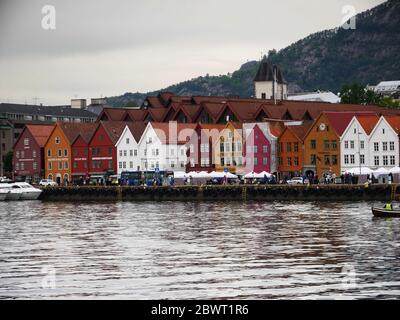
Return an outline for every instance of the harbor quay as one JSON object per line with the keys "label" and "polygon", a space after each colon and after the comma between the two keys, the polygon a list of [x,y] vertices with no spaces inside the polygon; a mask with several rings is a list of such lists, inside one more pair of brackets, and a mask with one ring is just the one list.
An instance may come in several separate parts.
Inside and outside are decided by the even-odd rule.
{"label": "harbor quay", "polygon": [[228,186],[224,185],[176,186],[88,186],[44,187],[39,199],[43,201],[70,201],[83,203],[93,201],[171,201],[276,201],[385,201],[394,200],[400,192],[400,185],[394,184],[390,185],[386,184],[376,184],[372,185],[240,185]]}

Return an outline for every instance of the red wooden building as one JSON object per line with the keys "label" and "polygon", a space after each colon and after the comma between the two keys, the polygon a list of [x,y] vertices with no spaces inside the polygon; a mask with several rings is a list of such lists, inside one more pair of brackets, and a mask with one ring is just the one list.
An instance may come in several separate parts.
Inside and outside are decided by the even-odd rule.
{"label": "red wooden building", "polygon": [[90,159],[88,164],[89,170],[89,175],[93,178],[104,179],[108,175],[117,173],[117,150],[115,146],[127,123],[122,121],[101,121],[98,125],[88,143],[88,154]]}
{"label": "red wooden building", "polygon": [[37,183],[44,177],[44,146],[53,128],[53,125],[27,125],[22,132],[14,145],[13,160],[13,175],[15,180]]}
{"label": "red wooden building", "polygon": [[86,123],[88,124],[83,124],[79,134],[71,144],[72,154],[72,170],[71,174],[73,183],[81,183],[89,177],[89,173],[91,162],[89,150],[89,142],[96,130],[99,125],[98,123]]}

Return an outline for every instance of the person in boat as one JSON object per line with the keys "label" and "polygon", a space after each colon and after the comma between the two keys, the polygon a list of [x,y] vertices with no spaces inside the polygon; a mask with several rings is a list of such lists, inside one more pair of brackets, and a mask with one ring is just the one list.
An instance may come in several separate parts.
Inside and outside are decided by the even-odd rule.
{"label": "person in boat", "polygon": [[386,203],[384,207],[385,210],[389,210],[392,211],[393,210],[393,206],[392,203]]}

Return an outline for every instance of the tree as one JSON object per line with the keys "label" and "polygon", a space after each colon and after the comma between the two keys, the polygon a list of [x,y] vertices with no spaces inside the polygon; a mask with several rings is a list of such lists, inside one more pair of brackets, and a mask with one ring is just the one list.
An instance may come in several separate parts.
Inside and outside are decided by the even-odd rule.
{"label": "tree", "polygon": [[125,106],[125,108],[137,108],[138,106],[138,104],[134,101],[130,100],[132,101],[127,102]]}
{"label": "tree", "polygon": [[12,164],[13,156],[13,152],[11,151],[4,155],[4,171],[7,172],[12,172],[13,168]]}
{"label": "tree", "polygon": [[340,95],[341,99],[341,103],[348,104],[354,104],[371,105],[373,104],[378,105],[382,98],[380,95],[371,90],[369,90],[363,85],[356,83],[350,85],[346,84],[342,88]]}

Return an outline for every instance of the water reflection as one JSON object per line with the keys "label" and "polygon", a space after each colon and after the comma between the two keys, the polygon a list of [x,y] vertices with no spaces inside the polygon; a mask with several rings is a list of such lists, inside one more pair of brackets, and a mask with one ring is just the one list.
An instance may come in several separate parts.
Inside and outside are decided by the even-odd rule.
{"label": "water reflection", "polygon": [[[258,299],[273,298],[362,298],[369,297],[394,298],[400,296],[399,255],[399,234],[400,220],[372,219],[369,203],[348,203],[276,202],[272,203],[252,202],[245,203],[209,202],[115,203],[103,204],[45,203],[35,201],[18,203],[0,203],[0,298],[134,298],[138,299],[221,298]],[[55,288],[43,287],[44,267],[55,268]]]}

